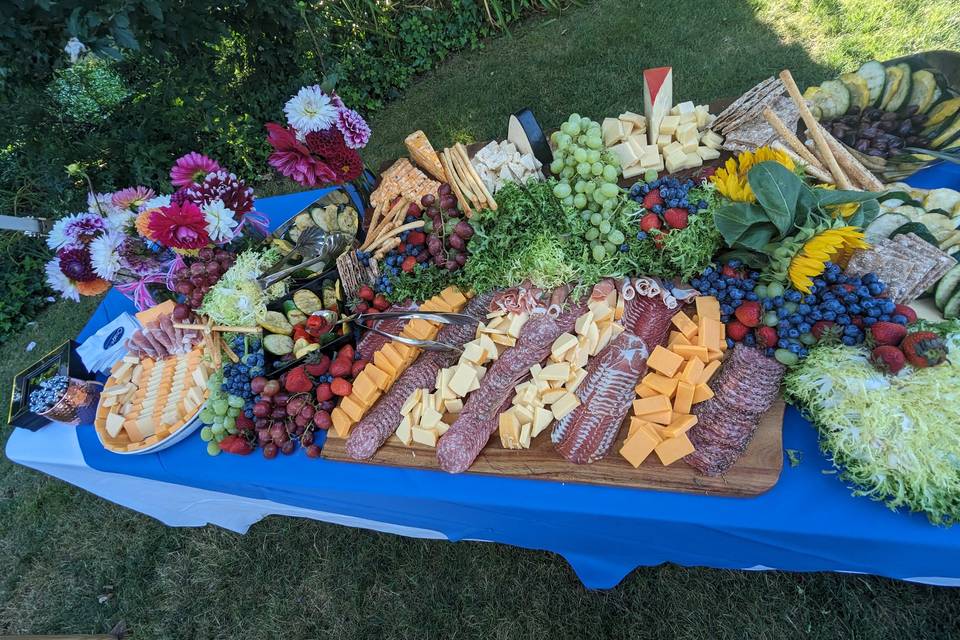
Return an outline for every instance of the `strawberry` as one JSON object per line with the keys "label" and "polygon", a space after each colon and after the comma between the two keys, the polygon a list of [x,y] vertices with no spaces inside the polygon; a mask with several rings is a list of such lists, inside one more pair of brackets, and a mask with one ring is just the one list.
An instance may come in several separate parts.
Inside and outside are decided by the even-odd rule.
{"label": "strawberry", "polygon": [[929,331],[919,331],[909,334],[903,338],[900,347],[904,354],[907,362],[917,368],[924,368],[940,364],[946,360],[946,347],[943,339],[938,335]]}
{"label": "strawberry", "polygon": [[824,333],[832,334],[835,322],[831,321],[822,320],[814,323],[811,328],[811,332],[817,340],[821,340]]}
{"label": "strawberry", "polygon": [[756,331],[758,344],[762,347],[767,348],[775,348],[778,341],[778,335],[776,329],[770,326],[761,326]]}
{"label": "strawberry", "polygon": [[246,455],[252,452],[253,448],[246,439],[238,435],[228,435],[219,442],[220,449],[225,452],[240,455]]}
{"label": "strawberry", "polygon": [[871,360],[876,367],[881,371],[885,373],[895,374],[901,370],[905,364],[905,357],[903,352],[895,346],[889,345],[882,345],[873,349],[871,353]]}
{"label": "strawberry", "polygon": [[396,253],[402,255],[406,250],[406,243],[404,242],[400,242],[395,248]]}
{"label": "strawberry", "polygon": [[359,374],[368,363],[370,361],[363,359],[359,359],[354,361],[351,369],[351,377],[354,378]]}
{"label": "strawberry", "polygon": [[284,383],[284,389],[289,393],[309,392],[313,389],[313,384],[307,376],[304,366],[302,365],[289,370],[286,375]]}
{"label": "strawberry", "polygon": [[370,308],[369,304],[366,302],[358,302],[354,307],[354,311],[358,313],[367,313]]}
{"label": "strawberry", "polygon": [[339,350],[337,354],[337,358],[344,358],[348,360],[353,360],[355,357],[355,353],[354,348],[352,344],[346,344]]}
{"label": "strawberry", "polygon": [[749,328],[745,324],[738,320],[731,320],[726,325],[725,332],[726,330],[726,336],[736,342],[741,342],[749,332]]}
{"label": "strawberry", "polygon": [[353,360],[349,358],[341,355],[336,358],[332,363],[329,369],[329,374],[334,377],[339,377],[349,375],[352,369]]}
{"label": "strawberry", "polygon": [[417,246],[425,244],[426,240],[426,236],[424,232],[415,230],[410,232],[410,233],[407,237],[406,244],[413,246]]}
{"label": "strawberry", "polygon": [[310,376],[320,376],[326,374],[329,369],[331,362],[330,356],[324,354],[320,356],[317,362],[305,365],[306,371]]}
{"label": "strawberry", "polygon": [[327,430],[332,426],[332,420],[330,415],[327,411],[321,410],[317,410],[313,418],[313,423],[318,429]]}
{"label": "strawberry", "polygon": [[380,311],[384,311],[388,309],[390,305],[389,302],[383,294],[377,294],[372,303],[374,308]]}
{"label": "strawberry", "polygon": [[901,304],[897,304],[892,315],[903,315],[907,320],[907,324],[914,323],[917,319],[917,315],[915,311],[910,307],[906,305]]}
{"label": "strawberry", "polygon": [[664,220],[669,227],[673,229],[683,229],[687,227],[688,223],[688,213],[686,209],[676,208],[669,208],[663,213]]}
{"label": "strawberry", "polygon": [[332,399],[333,395],[331,389],[331,385],[328,383],[322,383],[317,386],[316,391],[316,398],[318,402],[324,402]]}
{"label": "strawberry", "polygon": [[401,265],[402,272],[408,273],[412,272],[417,264],[416,257],[412,255],[407,255],[404,259]]}
{"label": "strawberry", "polygon": [[659,217],[653,213],[647,213],[641,218],[640,225],[641,231],[648,232],[652,229],[660,229],[662,225]]}
{"label": "strawberry", "polygon": [[880,346],[889,345],[895,346],[900,344],[907,333],[906,328],[902,325],[891,322],[879,321],[872,325],[869,330],[875,344]]}
{"label": "strawberry", "polygon": [[411,202],[407,209],[406,216],[420,217],[422,215],[422,211],[420,207],[415,203]]}
{"label": "strawberry", "polygon": [[240,430],[246,431],[254,429],[255,425],[252,419],[247,417],[244,413],[239,413],[235,418],[235,426]]}
{"label": "strawberry", "polygon": [[660,194],[660,192],[658,188],[652,190],[645,195],[642,202],[643,207],[648,210],[652,210],[652,207],[658,205],[663,205],[664,201]]}
{"label": "strawberry", "polygon": [[351,394],[352,390],[352,384],[344,378],[339,378],[334,378],[330,385],[330,389],[334,395],[341,396],[347,396]]}
{"label": "strawberry", "polygon": [[738,278],[742,278],[743,274],[735,268],[727,264],[722,266],[721,270],[721,274],[725,277]]}
{"label": "strawberry", "polygon": [[373,289],[367,285],[362,285],[359,289],[357,294],[360,298],[369,302],[373,300],[375,295]]}
{"label": "strawberry", "polygon": [[759,301],[745,301],[734,311],[735,315],[738,320],[748,327],[755,327],[760,324],[764,313]]}

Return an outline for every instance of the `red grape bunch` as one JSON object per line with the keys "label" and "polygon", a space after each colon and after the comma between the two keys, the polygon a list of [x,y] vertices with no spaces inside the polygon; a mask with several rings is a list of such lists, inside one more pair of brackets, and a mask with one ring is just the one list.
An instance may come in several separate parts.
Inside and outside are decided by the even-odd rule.
{"label": "red grape bunch", "polygon": [[429,194],[422,197],[421,202],[423,213],[427,219],[423,229],[427,236],[426,246],[434,265],[454,271],[464,266],[467,258],[467,245],[474,232],[469,222],[461,217],[462,213],[458,208],[456,199],[449,184],[442,184],[438,191],[439,198]]}
{"label": "red grape bunch", "polygon": [[176,292],[184,296],[184,304],[191,309],[195,309],[201,306],[204,297],[207,292],[234,263],[235,259],[235,254],[220,248],[215,249],[207,247],[200,250],[198,256],[188,265],[176,272],[174,276],[174,287]]}

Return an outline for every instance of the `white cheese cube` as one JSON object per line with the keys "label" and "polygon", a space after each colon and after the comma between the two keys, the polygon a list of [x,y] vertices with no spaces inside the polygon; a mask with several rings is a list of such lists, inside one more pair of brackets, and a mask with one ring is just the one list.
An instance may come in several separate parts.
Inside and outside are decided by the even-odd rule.
{"label": "white cheese cube", "polygon": [[681,149],[686,154],[693,154],[697,152],[698,145],[696,138],[683,143]]}
{"label": "white cheese cube", "polygon": [[571,349],[577,346],[577,337],[569,333],[562,334],[556,339],[551,347],[551,354],[560,358]]}
{"label": "white cheese cube", "polygon": [[527,423],[522,425],[519,438],[519,443],[522,448],[530,448],[532,427],[531,423]]}
{"label": "white cheese cube", "polygon": [[605,146],[609,147],[621,141],[624,136],[623,128],[619,119],[615,118],[605,118],[601,124],[601,128],[604,144]]}
{"label": "white cheese cube", "polygon": [[695,104],[691,101],[686,101],[676,105],[676,109],[679,115],[684,115],[693,114],[695,110]]}
{"label": "white cheese cube", "polygon": [[668,115],[663,118],[660,124],[659,135],[672,135],[679,124],[679,116],[673,115]]}
{"label": "white cheese cube", "polygon": [[674,141],[667,145],[663,149],[663,156],[668,157],[673,154],[682,149],[682,142]]}
{"label": "white cheese cube", "polygon": [[413,427],[411,431],[412,441],[430,447],[435,447],[437,442],[437,434],[435,430],[418,427]]}
{"label": "white cheese cube", "polygon": [[109,436],[113,438],[117,437],[123,428],[124,422],[124,418],[118,414],[112,413],[107,415],[105,425],[106,430]]}
{"label": "white cheese cube", "polygon": [[549,409],[538,407],[534,411],[531,433],[531,437],[535,437],[545,430],[553,421],[554,417],[552,413]]}
{"label": "white cheese cube", "polygon": [[608,149],[617,158],[621,167],[626,168],[632,166],[638,162],[639,158],[630,144],[628,142],[616,144]]}
{"label": "white cheese cube", "polygon": [[721,153],[717,150],[709,147],[701,146],[696,149],[697,154],[704,160],[710,160],[718,158]]}
{"label": "white cheese cube", "polygon": [[575,394],[569,392],[552,404],[551,409],[555,419],[560,420],[580,405],[580,401]]}
{"label": "white cheese cube", "polygon": [[646,131],[647,127],[646,118],[642,115],[628,111],[618,116],[621,121],[629,121],[633,123],[634,127],[633,133],[642,133]]}
{"label": "white cheese cube", "polygon": [[669,144],[673,141],[672,135],[668,134],[662,134],[657,137],[656,141],[656,145],[658,148],[662,148]]}
{"label": "white cheese cube", "polygon": [[404,416],[401,420],[396,430],[395,434],[405,445],[409,446],[413,441],[411,424],[408,416]]}

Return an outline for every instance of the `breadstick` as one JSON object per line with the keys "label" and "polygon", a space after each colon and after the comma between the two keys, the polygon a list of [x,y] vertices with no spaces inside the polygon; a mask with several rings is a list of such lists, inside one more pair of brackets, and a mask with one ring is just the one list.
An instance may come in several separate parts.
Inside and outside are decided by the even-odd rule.
{"label": "breadstick", "polygon": [[449,184],[463,212],[469,216],[472,214],[472,210],[460,190],[454,177],[455,176],[453,167],[446,150],[442,150],[440,154],[441,162],[445,172],[449,180]]}
{"label": "breadstick", "polygon": [[361,249],[365,250],[379,238],[393,225],[398,211],[406,209],[409,205],[409,201],[402,195],[396,204],[389,212],[384,215],[376,228],[368,230],[367,239]]}
{"label": "breadstick", "polygon": [[801,117],[812,135],[821,156],[830,172],[834,177],[839,189],[852,189],[852,184],[840,167],[823,136],[816,120],[811,113],[794,80],[790,71],[785,69],[779,75],[791,98],[797,107]]}
{"label": "breadstick", "polygon": [[380,221],[382,214],[380,210],[382,208],[379,206],[373,206],[368,223],[367,228],[368,235],[374,231],[377,227]]}
{"label": "breadstick", "polygon": [[469,178],[479,191],[483,200],[486,202],[488,208],[492,210],[497,210],[497,204],[492,195],[489,191],[470,161],[466,148],[462,143],[457,143],[454,148],[461,158],[466,167]]}
{"label": "breadstick", "polygon": [[863,189],[876,192],[885,190],[883,183],[879,180],[837,140],[822,125],[817,126],[831,150],[835,154],[837,161],[852,179],[858,183]]}
{"label": "breadstick", "polygon": [[461,166],[460,159],[454,148],[449,148],[445,150],[450,164],[454,171],[454,177],[463,195],[474,207],[478,206],[479,200],[468,180],[464,176],[464,170]]}
{"label": "breadstick", "polygon": [[479,210],[486,207],[486,201],[481,192],[472,181],[468,170],[464,164],[463,158],[454,146],[449,150],[451,157],[451,162],[458,174],[458,178],[462,183],[465,195],[468,195],[475,209]]}
{"label": "breadstick", "polygon": [[766,106],[763,112],[763,116],[767,121],[794,152],[801,157],[806,165],[814,167],[822,172],[828,171],[819,161],[787,127],[773,110]]}
{"label": "breadstick", "polygon": [[379,239],[369,247],[370,250],[374,250],[394,237],[405,231],[416,229],[423,227],[426,221],[422,219],[401,226],[393,229],[390,232]]}
{"label": "breadstick", "polygon": [[834,184],[834,179],[828,172],[820,168],[819,161],[816,165],[807,162],[804,158],[782,143],[778,139],[771,143],[771,147],[780,151],[791,157],[795,162],[804,166],[806,173],[821,182]]}
{"label": "breadstick", "polygon": [[381,246],[374,254],[373,258],[378,260],[383,258],[388,252],[399,245],[401,241],[400,239],[395,237],[391,239]]}

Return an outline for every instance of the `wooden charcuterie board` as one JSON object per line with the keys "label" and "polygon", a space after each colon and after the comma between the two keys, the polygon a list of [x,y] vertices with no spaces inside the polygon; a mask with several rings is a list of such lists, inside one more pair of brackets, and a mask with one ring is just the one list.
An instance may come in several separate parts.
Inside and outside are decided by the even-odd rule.
{"label": "wooden charcuterie board", "polygon": [[[528,450],[503,450],[496,433],[467,473],[561,482],[581,483],[721,496],[749,497],[761,494],[772,488],[779,479],[783,464],[782,429],[785,405],[779,398],[764,416],[746,452],[724,476],[710,477],[702,475],[681,460],[665,468],[653,454],[636,470],[618,453],[628,432],[625,426],[607,457],[590,465],[576,465],[562,458],[554,449],[547,430],[535,439]],[[370,460],[355,461],[345,453],[345,440],[328,436],[322,451],[322,457],[332,460],[441,471],[436,461],[435,449],[416,444],[408,447],[393,437]]]}

